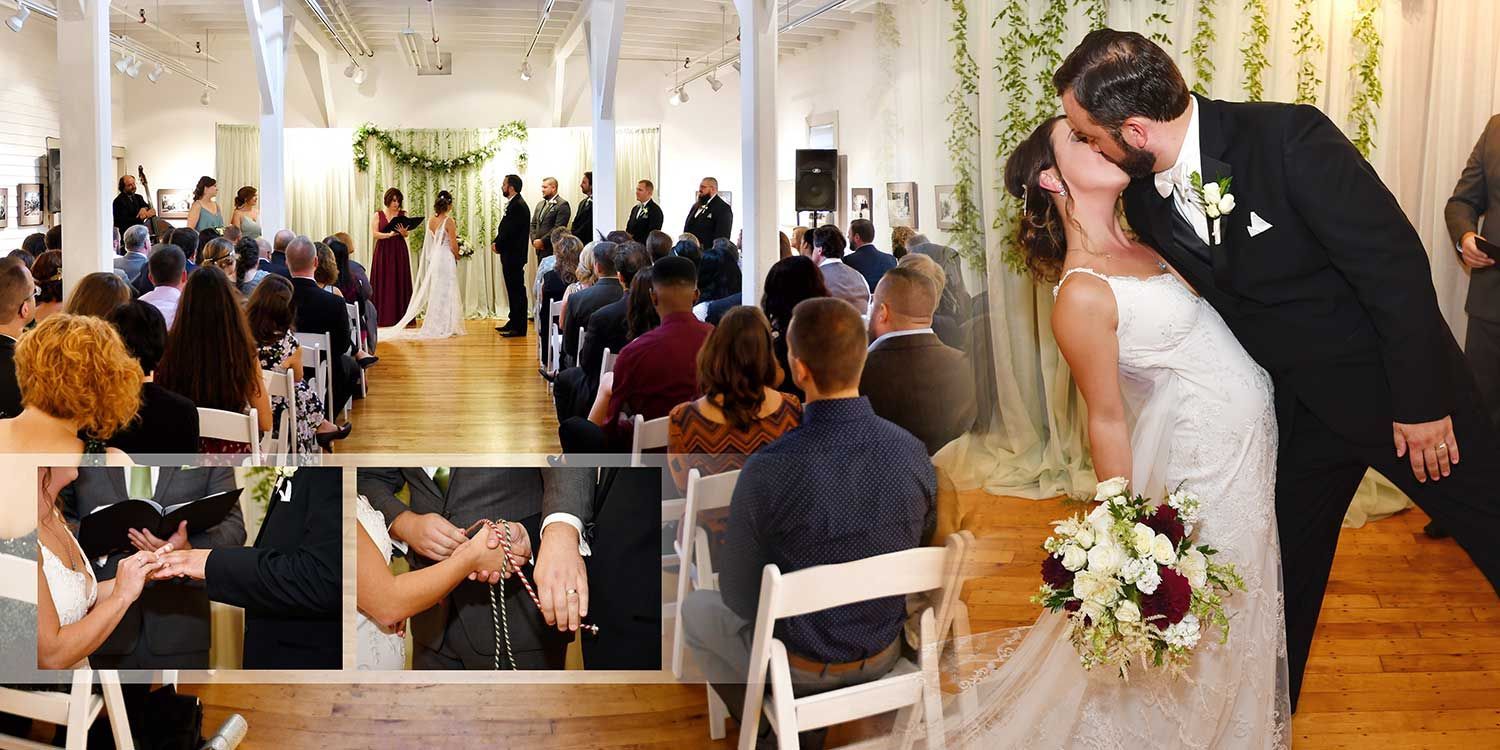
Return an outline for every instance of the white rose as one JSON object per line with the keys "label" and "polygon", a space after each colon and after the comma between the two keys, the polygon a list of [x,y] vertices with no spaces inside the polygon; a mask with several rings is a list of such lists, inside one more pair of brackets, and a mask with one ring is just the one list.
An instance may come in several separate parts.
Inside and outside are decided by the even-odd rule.
{"label": "white rose", "polygon": [[1105,501],[1111,498],[1125,494],[1128,488],[1128,480],[1122,477],[1113,477],[1097,484],[1095,500],[1099,502]]}
{"label": "white rose", "polygon": [[1117,544],[1111,540],[1097,544],[1087,552],[1088,570],[1095,574],[1112,576],[1120,571],[1129,558],[1125,551]]}
{"label": "white rose", "polygon": [[1093,624],[1099,624],[1102,619],[1105,612],[1104,606],[1098,603],[1091,601],[1086,601],[1082,603],[1079,612],[1085,616],[1090,618]]}
{"label": "white rose", "polygon": [[1164,640],[1170,645],[1191,648],[1196,646],[1201,637],[1200,623],[1195,615],[1189,613],[1179,622],[1168,627],[1163,633]]}
{"label": "white rose", "polygon": [[1141,621],[1141,613],[1139,607],[1133,602],[1129,600],[1124,600],[1115,608],[1115,617],[1117,621],[1128,623],[1136,623]]}
{"label": "white rose", "polygon": [[1137,589],[1143,594],[1149,595],[1154,593],[1161,584],[1161,579],[1160,572],[1156,564],[1152,561],[1146,561],[1148,568],[1135,582]]}
{"label": "white rose", "polygon": [[1096,536],[1091,526],[1080,526],[1074,535],[1074,543],[1084,551],[1094,546]]}
{"label": "white rose", "polygon": [[1176,569],[1187,578],[1189,582],[1195,589],[1204,587],[1207,582],[1207,559],[1199,549],[1193,548],[1179,558]]}
{"label": "white rose", "polygon": [[1217,201],[1206,201],[1204,205],[1204,210],[1207,217],[1211,219],[1219,218],[1220,214]]}
{"label": "white rose", "polygon": [[1221,214],[1229,214],[1235,206],[1234,196],[1226,193],[1218,202],[1218,208]]}
{"label": "white rose", "polygon": [[1061,560],[1064,567],[1070,571],[1076,572],[1084,568],[1088,560],[1086,552],[1078,546],[1074,545],[1065,545],[1062,549],[1062,553]]}
{"label": "white rose", "polygon": [[1155,538],[1151,547],[1151,554],[1153,559],[1158,563],[1162,565],[1170,565],[1176,562],[1177,557],[1175,547],[1169,538],[1164,535],[1159,534]]}
{"label": "white rose", "polygon": [[1137,554],[1143,556],[1149,554],[1151,550],[1157,533],[1152,529],[1144,524],[1137,522],[1132,529],[1132,541],[1133,547]]}
{"label": "white rose", "polygon": [[1220,185],[1216,182],[1209,182],[1203,185],[1203,196],[1206,203],[1217,204],[1221,196],[1221,192]]}

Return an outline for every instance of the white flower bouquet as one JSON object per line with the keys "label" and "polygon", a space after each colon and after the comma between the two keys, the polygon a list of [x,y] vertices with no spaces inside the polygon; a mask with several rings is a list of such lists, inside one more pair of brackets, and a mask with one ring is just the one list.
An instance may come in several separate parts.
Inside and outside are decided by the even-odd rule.
{"label": "white flower bouquet", "polygon": [[1218,629],[1222,643],[1228,641],[1230,624],[1224,605],[1225,597],[1246,587],[1233,564],[1213,562],[1217,550],[1194,542],[1193,531],[1201,504],[1197,497],[1180,489],[1158,506],[1140,495],[1130,496],[1126,479],[1114,478],[1098,484],[1095,500],[1100,503],[1087,516],[1077,515],[1053,523],[1055,533],[1044,542],[1043,585],[1031,601],[1049,610],[1068,612],[1070,638],[1087,670],[1102,666],[1114,667],[1126,681],[1132,664],[1181,676],[1190,664],[1192,652],[1209,629]]}

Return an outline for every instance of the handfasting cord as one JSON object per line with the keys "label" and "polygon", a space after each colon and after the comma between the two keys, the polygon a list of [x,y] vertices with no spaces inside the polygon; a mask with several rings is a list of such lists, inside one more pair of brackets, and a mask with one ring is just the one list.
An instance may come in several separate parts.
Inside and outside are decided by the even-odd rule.
{"label": "handfasting cord", "polygon": [[[491,584],[489,593],[492,615],[495,625],[495,640],[494,669],[501,670],[500,650],[503,636],[503,644],[508,663],[513,671],[517,669],[508,628],[508,618],[505,608],[499,605],[495,592],[495,585]],[[504,555],[504,561],[507,571],[511,565],[512,540],[508,523],[503,520],[485,522],[500,540]],[[516,567],[514,571],[531,599],[540,611],[542,607],[539,598],[527,577],[520,568]],[[580,628],[590,631],[594,635],[598,635],[599,629],[597,625],[581,624]],[[504,578],[500,582],[502,599],[504,595]]]}

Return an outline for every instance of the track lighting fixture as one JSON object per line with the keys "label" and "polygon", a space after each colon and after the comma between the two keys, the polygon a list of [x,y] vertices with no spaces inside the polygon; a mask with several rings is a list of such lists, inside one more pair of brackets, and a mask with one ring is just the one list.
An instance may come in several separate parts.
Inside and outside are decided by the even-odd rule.
{"label": "track lighting fixture", "polygon": [[18,3],[18,11],[6,21],[6,25],[14,32],[19,33],[22,29],[31,12],[29,7],[23,3]]}

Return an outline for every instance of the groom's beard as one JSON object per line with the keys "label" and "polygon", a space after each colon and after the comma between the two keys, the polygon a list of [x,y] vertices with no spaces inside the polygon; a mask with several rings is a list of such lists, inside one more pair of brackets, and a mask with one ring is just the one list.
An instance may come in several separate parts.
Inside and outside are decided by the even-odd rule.
{"label": "groom's beard", "polygon": [[1150,176],[1155,173],[1156,155],[1149,150],[1137,148],[1127,143],[1117,130],[1113,135],[1115,142],[1124,152],[1124,156],[1120,160],[1109,159],[1128,175],[1133,178],[1140,178]]}

